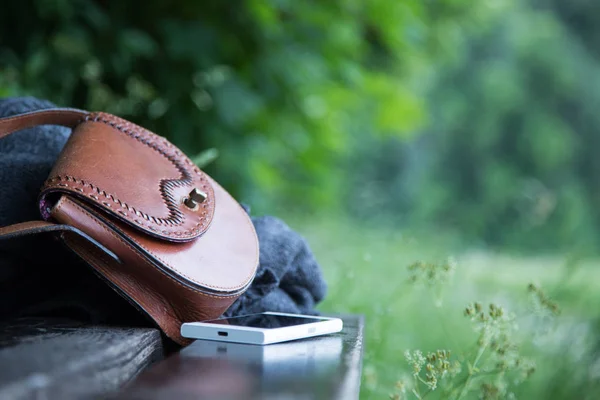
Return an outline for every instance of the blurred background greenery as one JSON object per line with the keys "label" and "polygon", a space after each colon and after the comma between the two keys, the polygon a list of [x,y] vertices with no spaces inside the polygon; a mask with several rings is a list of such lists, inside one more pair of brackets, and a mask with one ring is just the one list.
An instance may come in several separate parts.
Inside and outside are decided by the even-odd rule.
{"label": "blurred background greenery", "polygon": [[389,224],[436,226],[487,245],[520,249],[597,248],[600,214],[596,206],[600,195],[599,114],[600,94],[600,31],[593,16],[600,10],[592,1],[439,0],[313,1],[178,2],[148,1],[141,4],[82,0],[28,0],[4,4],[0,40],[0,96],[30,94],[50,99],[59,104],[119,114],[166,136],[190,154],[199,155],[200,162],[242,200],[253,205],[256,212],[335,210],[361,219],[376,214]]}
{"label": "blurred background greenery", "polygon": [[[412,329],[399,321],[368,324],[365,396],[388,395],[406,366],[401,352],[408,346],[443,348],[445,335],[422,322],[461,314],[461,309],[440,313],[439,307],[407,314],[406,303],[419,302],[422,294],[393,301],[409,274],[405,267],[417,259],[439,260],[454,254],[463,270],[463,286],[448,307],[480,298],[510,297],[532,280],[554,284],[552,293],[570,312],[571,321],[589,321],[598,305],[597,287],[584,279],[566,279],[576,270],[596,277],[600,219],[600,134],[600,4],[591,0],[402,0],[374,0],[296,1],[286,0],[131,2],[76,0],[26,0],[3,3],[0,18],[0,96],[35,95],[62,105],[116,113],[169,138],[257,214],[269,213],[285,217],[314,244],[332,288],[324,309],[365,313],[372,321],[389,314],[417,321],[412,333],[396,337],[397,328]],[[592,362],[572,364],[582,368],[561,396],[570,399],[576,387],[588,394]],[[549,369],[524,391],[529,398],[561,393],[548,384],[556,372]],[[389,294],[388,302],[367,298],[365,282]],[[513,278],[493,285],[501,272]],[[586,353],[593,361],[596,343]],[[521,254],[517,262],[504,254]]]}

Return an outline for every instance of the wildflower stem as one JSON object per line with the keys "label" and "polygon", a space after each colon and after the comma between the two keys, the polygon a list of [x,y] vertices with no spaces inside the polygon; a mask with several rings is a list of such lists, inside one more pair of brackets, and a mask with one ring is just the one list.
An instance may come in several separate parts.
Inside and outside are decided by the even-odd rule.
{"label": "wildflower stem", "polygon": [[419,387],[419,382],[423,383],[423,384],[427,385],[428,383],[420,377],[416,375],[415,380],[415,388],[412,389],[413,394],[420,400],[424,399],[431,391],[432,393],[432,389],[428,389],[423,395],[420,394]]}
{"label": "wildflower stem", "polygon": [[420,377],[417,377],[420,382],[426,385],[428,384],[427,382]]}
{"label": "wildflower stem", "polygon": [[[486,376],[498,374],[502,372],[501,370],[497,369],[489,371],[481,372],[480,371],[477,375],[477,378]],[[468,376],[456,383],[455,388],[453,385],[453,389],[457,389],[466,382],[469,378]]]}
{"label": "wildflower stem", "polygon": [[478,362],[485,351],[487,347],[487,345],[482,345],[484,346],[480,347],[479,351],[473,363],[473,365],[472,369],[474,370]]}
{"label": "wildflower stem", "polygon": [[414,387],[412,390],[413,394],[417,397],[417,399],[421,400],[422,398],[419,391],[419,381],[422,380],[418,375],[413,375],[415,383]]}
{"label": "wildflower stem", "polygon": [[463,387],[457,399],[458,400],[462,399],[463,396],[467,393],[468,389],[468,388],[473,377],[476,373],[476,366],[487,347],[487,344],[480,347],[476,357],[469,369],[467,378]]}

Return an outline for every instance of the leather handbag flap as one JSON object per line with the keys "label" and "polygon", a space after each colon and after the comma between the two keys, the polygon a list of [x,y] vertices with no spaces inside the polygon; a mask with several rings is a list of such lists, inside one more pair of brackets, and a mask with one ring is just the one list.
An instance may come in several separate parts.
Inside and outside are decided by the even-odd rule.
{"label": "leather handbag flap", "polygon": [[[109,114],[101,113],[90,113],[74,130],[62,153],[42,189],[40,203],[42,215],[47,219],[53,203],[52,194],[67,193],[98,209],[110,214],[129,225],[151,236],[170,241],[183,242],[192,240],[203,234],[209,227],[213,217],[215,206],[215,197],[213,188],[206,176],[193,162],[167,140],[130,122]],[[196,201],[189,201],[193,191]]]}

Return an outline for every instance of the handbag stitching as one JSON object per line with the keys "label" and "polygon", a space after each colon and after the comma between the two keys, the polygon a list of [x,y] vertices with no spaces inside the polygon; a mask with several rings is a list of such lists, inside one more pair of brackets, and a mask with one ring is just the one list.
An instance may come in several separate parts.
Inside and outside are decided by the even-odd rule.
{"label": "handbag stitching", "polygon": [[[101,195],[117,204],[122,208],[148,221],[161,225],[177,226],[183,223],[183,213],[179,210],[177,201],[169,191],[174,188],[192,184],[192,174],[183,164],[181,160],[185,161],[199,177],[203,189],[207,192],[211,191],[206,178],[198,168],[174,146],[165,139],[133,124],[113,116],[105,117],[103,113],[87,114],[84,121],[100,122],[110,126],[152,149],[168,160],[183,176],[178,179],[162,179],[159,186],[160,192],[170,214],[170,218],[163,218],[151,216],[122,201],[112,194],[101,189],[93,184],[72,176],[55,176],[46,181],[47,187],[58,181],[57,186],[70,187],[69,183],[65,183],[61,181],[73,182],[84,187],[89,186],[93,192],[87,195],[95,200],[100,201],[96,194]],[[165,229],[160,231],[155,227],[145,223],[138,219],[128,220],[157,233],[169,236],[173,234],[180,237],[193,237],[206,228],[210,221],[207,217],[208,206],[212,205],[210,197],[201,205],[202,209],[199,218],[199,222],[189,230],[171,232]],[[164,145],[172,150],[174,154],[170,155],[149,139],[142,136],[158,139]],[[115,210],[124,217],[128,218],[127,212],[121,210]],[[72,187],[81,193],[85,194],[82,188]],[[102,202],[106,207],[110,207],[107,202]],[[118,123],[112,120],[123,121]],[[133,126],[128,129],[128,125]]]}
{"label": "handbag stitching", "polygon": [[[96,194],[103,196],[117,204],[123,209],[129,211],[138,216],[147,220],[156,222],[157,218],[149,215],[138,210],[126,203],[120,200],[115,196],[102,190],[93,184],[73,176],[67,175],[62,176],[58,175],[47,180],[46,185],[48,187],[55,182],[61,182],[54,185],[66,188],[71,187],[86,196],[85,191],[81,188],[62,182],[66,181],[81,185],[84,189],[87,185],[92,189],[92,193],[86,195],[98,202],[101,202],[99,197]],[[173,233],[178,236],[183,236],[187,237],[192,236],[203,229],[209,221],[206,219],[201,219],[199,223],[192,230],[170,232],[165,230],[160,231],[151,225],[147,225],[139,219],[130,220],[155,232],[159,232],[166,235]],[[129,216],[125,211],[116,209],[115,211],[127,218]],[[172,221],[163,219],[161,220],[169,225],[175,225]],[[206,208],[207,204],[210,205],[210,200],[207,199],[203,204],[203,207]],[[201,212],[201,216],[205,216],[206,212],[205,210]],[[110,207],[108,203],[102,202],[105,206]]]}

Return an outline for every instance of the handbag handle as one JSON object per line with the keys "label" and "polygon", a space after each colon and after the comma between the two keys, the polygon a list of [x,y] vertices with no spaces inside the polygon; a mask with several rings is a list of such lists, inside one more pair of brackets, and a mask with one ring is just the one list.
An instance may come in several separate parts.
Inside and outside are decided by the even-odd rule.
{"label": "handbag handle", "polygon": [[[50,109],[38,110],[0,119],[0,139],[17,131],[41,125],[58,125],[73,128],[81,122],[89,114],[81,110],[69,108],[52,108]],[[15,237],[46,232],[69,230],[67,225],[59,225],[44,221],[30,221],[0,228],[0,240],[9,239]]]}
{"label": "handbag handle", "polygon": [[54,108],[29,112],[0,119],[0,138],[7,136],[13,132],[41,125],[58,125],[73,128],[86,118],[88,113],[82,110],[67,108]]}

